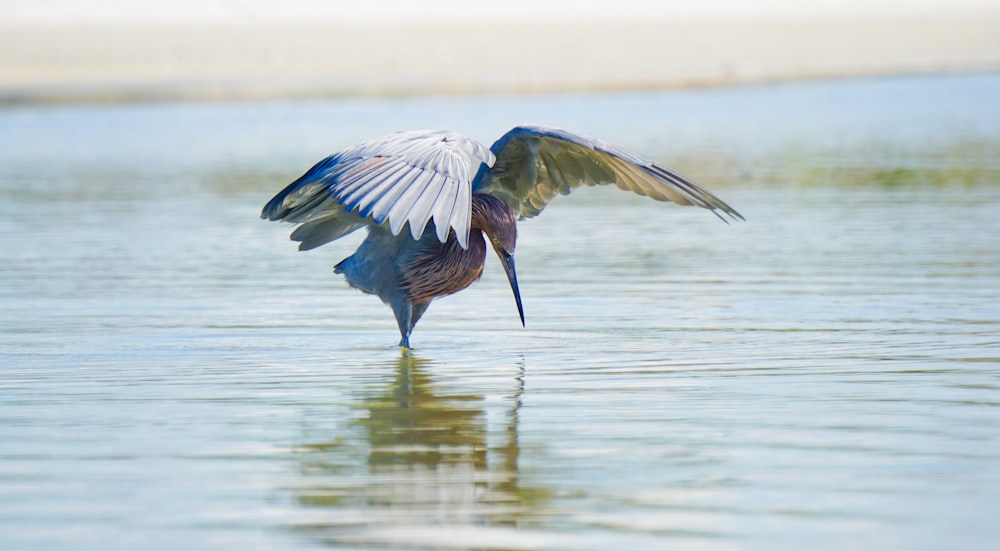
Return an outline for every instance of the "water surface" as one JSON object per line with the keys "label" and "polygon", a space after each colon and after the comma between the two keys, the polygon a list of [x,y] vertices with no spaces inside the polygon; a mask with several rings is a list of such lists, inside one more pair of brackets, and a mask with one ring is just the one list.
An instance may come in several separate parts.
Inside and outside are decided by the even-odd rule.
{"label": "water surface", "polygon": [[[987,548],[1000,537],[1000,302],[1000,76],[973,75],[806,83],[714,90],[609,95],[7,108],[0,110],[0,356],[0,546],[5,549],[230,548],[500,549]],[[501,268],[490,258],[483,281],[464,293],[435,302],[411,338],[416,350],[402,354],[391,312],[376,299],[350,290],[330,267],[354,250],[360,235],[304,254],[286,239],[290,228],[256,219],[268,197],[326,154],[360,140],[403,128],[452,128],[488,142],[518,122],[537,122],[600,136],[667,163],[712,189],[747,216],[748,222],[727,226],[705,211],[660,204],[614,190],[590,189],[554,201],[543,215],[521,225],[517,256],[528,327],[522,329]]]}

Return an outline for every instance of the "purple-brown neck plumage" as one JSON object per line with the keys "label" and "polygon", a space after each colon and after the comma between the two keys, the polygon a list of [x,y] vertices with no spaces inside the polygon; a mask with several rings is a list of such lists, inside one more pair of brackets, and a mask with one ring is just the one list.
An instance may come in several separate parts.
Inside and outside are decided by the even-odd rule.
{"label": "purple-brown neck plumage", "polygon": [[502,257],[512,255],[516,241],[516,219],[512,210],[504,201],[489,195],[474,193],[472,200],[471,227],[468,249],[462,249],[457,240],[452,237],[445,243],[430,240],[403,268],[401,287],[406,290],[414,304],[426,303],[438,297],[452,294],[469,286],[481,276],[487,248],[482,235]]}

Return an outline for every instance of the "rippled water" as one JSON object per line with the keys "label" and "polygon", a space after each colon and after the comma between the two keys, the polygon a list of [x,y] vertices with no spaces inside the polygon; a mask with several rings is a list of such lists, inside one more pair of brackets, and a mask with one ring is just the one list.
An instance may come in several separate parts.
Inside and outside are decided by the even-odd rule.
{"label": "rippled water", "polygon": [[[0,313],[0,545],[3,549],[304,548],[473,549],[990,548],[1000,535],[1000,245],[1000,75],[974,75],[777,85],[719,90],[581,96],[11,108],[0,109]],[[522,224],[517,256],[528,327],[522,330],[501,269],[491,257],[484,280],[464,293],[435,302],[413,335],[414,352],[401,353],[392,313],[377,300],[350,290],[330,267],[353,250],[361,236],[308,253],[297,253],[285,227],[256,219],[263,201],[319,158],[354,142],[402,128],[446,127],[490,141],[512,125],[531,120],[606,138],[666,162],[717,192],[749,219],[728,227],[709,214],[595,188],[556,200],[542,216]]]}

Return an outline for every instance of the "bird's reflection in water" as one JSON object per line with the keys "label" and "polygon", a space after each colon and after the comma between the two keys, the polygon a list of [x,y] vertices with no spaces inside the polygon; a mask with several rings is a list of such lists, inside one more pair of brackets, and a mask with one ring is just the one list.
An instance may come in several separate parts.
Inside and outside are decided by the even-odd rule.
{"label": "bird's reflection in water", "polygon": [[[396,364],[393,384],[364,397],[357,406],[361,411],[348,429],[352,436],[304,445],[303,472],[306,478],[297,494],[297,500],[316,514],[304,528],[331,542],[376,543],[379,539],[379,530],[412,526],[515,525],[548,499],[545,489],[524,487],[519,476],[518,412],[524,387],[523,365],[517,366],[501,406],[491,405],[489,422],[484,395],[448,392],[435,387],[431,363],[405,351]],[[502,427],[494,418],[502,416]]]}

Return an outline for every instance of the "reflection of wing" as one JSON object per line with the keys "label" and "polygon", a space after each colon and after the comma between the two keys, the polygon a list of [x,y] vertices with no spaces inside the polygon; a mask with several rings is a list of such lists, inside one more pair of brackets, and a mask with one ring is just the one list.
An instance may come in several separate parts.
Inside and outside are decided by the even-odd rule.
{"label": "reflection of wing", "polygon": [[404,225],[409,222],[411,234],[415,240],[421,236],[429,220],[433,219],[440,242],[446,241],[450,229],[454,229],[461,246],[467,247],[471,213],[471,185],[472,157],[491,166],[494,160],[492,153],[479,143],[454,133],[439,131],[411,131],[397,133],[361,144],[323,160],[269,201],[262,211],[262,218],[305,224],[294,233],[292,238],[303,241],[302,248],[311,248],[336,239],[368,223],[380,224],[387,223],[393,235],[399,235]]}
{"label": "reflection of wing", "polygon": [[491,170],[482,169],[474,186],[474,191],[494,195],[508,202],[520,219],[536,216],[556,194],[564,195],[581,186],[616,184],[619,188],[661,201],[669,201],[682,205],[695,205],[708,209],[725,221],[719,211],[734,220],[744,219],[738,212],[713,194],[673,171],[644,158],[602,141],[575,135],[562,130],[533,126],[520,126],[511,130],[494,143],[491,149],[497,159]]}

